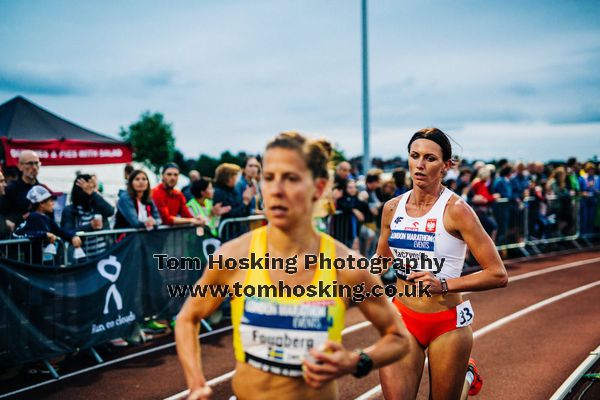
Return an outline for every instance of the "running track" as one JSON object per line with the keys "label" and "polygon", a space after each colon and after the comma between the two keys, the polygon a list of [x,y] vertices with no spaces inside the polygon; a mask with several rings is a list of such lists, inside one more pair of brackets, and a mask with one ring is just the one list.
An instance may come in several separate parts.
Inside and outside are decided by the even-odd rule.
{"label": "running track", "polygon": [[[476,315],[473,327],[475,334],[473,354],[484,377],[484,386],[477,399],[548,399],[561,384],[600,342],[600,250],[507,263],[510,280],[508,288],[487,292],[466,294],[466,298],[472,301]],[[164,399],[181,393],[186,387],[173,346],[99,368],[39,387],[10,397],[17,399],[54,399],[59,400],[79,398],[94,399]],[[234,364],[230,328],[220,333],[203,339],[203,356],[205,372],[213,383],[214,399],[228,399],[231,394],[230,379]],[[340,399],[382,399],[377,372],[359,380],[349,377],[340,379]],[[377,334],[356,308],[348,310],[344,343],[349,349],[367,346]],[[425,376],[421,384],[419,399],[427,399],[428,383]]]}

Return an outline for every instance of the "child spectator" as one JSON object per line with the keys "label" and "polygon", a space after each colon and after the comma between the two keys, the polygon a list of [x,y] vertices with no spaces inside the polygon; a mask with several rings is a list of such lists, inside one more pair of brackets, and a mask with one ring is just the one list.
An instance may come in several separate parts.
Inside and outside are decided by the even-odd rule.
{"label": "child spectator", "polygon": [[31,211],[24,222],[14,231],[13,236],[17,238],[27,238],[32,239],[33,245],[31,262],[39,264],[42,263],[42,254],[41,247],[42,241],[46,240],[53,245],[58,237],[70,243],[76,248],[80,248],[82,243],[80,238],[72,231],[66,231],[60,228],[56,223],[49,215],[52,215],[56,196],[47,189],[39,184],[30,189],[26,196],[28,201],[31,203],[30,209]]}
{"label": "child spectator", "polygon": [[219,203],[213,205],[213,196],[214,192],[212,182],[206,178],[202,178],[191,183],[190,191],[192,195],[192,199],[188,201],[187,206],[194,217],[201,217],[207,221],[206,226],[212,236],[217,237],[218,235],[218,227],[221,215],[227,213],[231,210],[231,206],[223,206]]}

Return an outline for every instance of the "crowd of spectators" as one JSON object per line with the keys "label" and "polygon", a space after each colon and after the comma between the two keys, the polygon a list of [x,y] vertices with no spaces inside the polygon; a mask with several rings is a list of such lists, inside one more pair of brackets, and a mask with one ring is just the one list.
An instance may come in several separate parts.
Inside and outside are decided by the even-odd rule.
{"label": "crowd of spectators", "polygon": [[[177,187],[181,170],[176,163],[167,163],[161,170],[161,182],[152,189],[147,173],[127,165],[125,169],[126,187],[120,190],[115,207],[105,200],[95,176],[81,173],[76,177],[70,196],[70,203],[62,211],[61,232],[66,240],[71,240],[77,232],[91,232],[115,228],[145,228],[150,230],[160,225],[195,225],[201,233],[219,237],[219,225],[225,220],[263,214],[263,207],[260,189],[261,165],[258,157],[248,157],[242,168],[235,164],[223,163],[216,168],[214,181],[195,170],[189,172],[189,183],[180,191]],[[574,157],[565,163],[545,164],[538,162],[513,164],[503,159],[493,163],[456,161],[445,177],[445,185],[471,204],[488,234],[500,245],[522,239],[522,232],[515,232],[515,220],[523,217],[524,209],[528,208],[529,238],[544,238],[554,234],[592,233],[600,224],[600,180],[595,162],[579,163]],[[376,168],[359,177],[356,168],[345,160],[332,167],[328,189],[315,210],[315,227],[331,233],[347,245],[367,255],[372,253],[380,226],[382,207],[387,200],[407,192],[411,187],[411,179],[405,168],[397,168],[390,174]],[[43,187],[54,200],[54,193],[37,180],[41,165],[38,155],[31,151],[23,151],[19,160],[19,177],[8,183],[0,172],[0,238],[24,237],[22,224],[30,217],[39,219],[38,204],[32,204],[27,194],[34,188]],[[104,251],[107,245],[101,235],[84,236],[83,245],[89,258]],[[248,230],[248,224],[231,224],[220,239],[229,240]],[[40,213],[52,220],[52,209]]]}
{"label": "crowd of spectators", "polygon": [[[534,162],[527,164],[521,162],[511,163],[503,159],[493,163],[456,161],[445,177],[444,184],[472,206],[487,233],[500,245],[519,242],[524,239],[524,218],[529,226],[528,239],[532,240],[558,236],[597,232],[600,225],[600,178],[597,174],[597,163],[589,162],[581,164],[573,157],[565,163],[548,163]],[[389,179],[384,179],[385,174],[379,169],[369,170],[363,180],[357,182],[350,172],[352,168],[346,161],[336,166],[332,181],[331,196],[335,205],[330,214],[336,213],[328,228],[339,240],[368,256],[373,253],[373,237],[377,236],[382,207],[387,200],[407,192],[413,186],[405,168],[396,168]]]}
{"label": "crowd of spectators", "polygon": [[[43,236],[39,231],[34,235],[28,234],[35,220],[39,220],[48,232],[69,241],[79,232],[92,232],[109,229],[140,228],[151,230],[160,225],[184,225],[197,226],[199,234],[218,236],[219,223],[223,220],[264,213],[259,187],[261,166],[257,157],[248,157],[242,170],[238,165],[225,163],[216,168],[214,180],[201,176],[198,171],[192,170],[189,174],[189,183],[181,190],[177,189],[180,173],[179,165],[170,162],[161,168],[161,182],[152,189],[147,173],[142,170],[137,170],[129,164],[124,167],[125,188],[119,190],[117,203],[113,206],[104,197],[95,175],[78,172],[71,190],[69,204],[57,214],[61,221],[55,221],[55,200],[60,193],[56,193],[37,179],[41,166],[39,157],[34,151],[22,151],[18,165],[20,175],[8,183],[0,170],[0,240],[14,238],[32,238],[39,239]],[[107,244],[103,235],[85,235],[83,241],[86,257],[92,257],[106,250]],[[40,205],[32,203],[29,194],[39,193],[43,188],[46,192],[42,212],[37,211]],[[242,228],[227,233],[230,239],[243,233]],[[49,224],[50,220],[60,223],[55,226]],[[40,228],[40,224],[35,222],[36,229]]]}

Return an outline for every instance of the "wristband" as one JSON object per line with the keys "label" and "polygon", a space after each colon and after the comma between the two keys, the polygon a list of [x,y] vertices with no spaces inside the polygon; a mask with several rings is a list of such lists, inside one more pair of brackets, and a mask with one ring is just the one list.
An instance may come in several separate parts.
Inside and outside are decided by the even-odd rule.
{"label": "wristband", "polygon": [[438,280],[440,280],[442,292],[442,295],[446,295],[448,292],[448,287],[447,282],[445,278],[441,278]]}

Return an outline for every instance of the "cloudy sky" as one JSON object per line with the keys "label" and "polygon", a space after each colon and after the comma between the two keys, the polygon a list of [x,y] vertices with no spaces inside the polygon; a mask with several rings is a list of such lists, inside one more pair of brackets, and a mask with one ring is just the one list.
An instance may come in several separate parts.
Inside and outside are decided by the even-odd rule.
{"label": "cloudy sky", "polygon": [[[269,138],[281,130],[296,129],[330,139],[351,155],[359,155],[362,149],[361,106],[360,0],[185,1],[167,2],[135,1],[122,2],[32,1],[0,0],[0,103],[20,94],[72,121],[99,132],[116,135],[120,126],[128,126],[145,110],[162,112],[173,125],[177,145],[188,157],[197,157],[200,152],[216,155],[225,150],[259,152]],[[600,1],[414,1],[370,0],[369,9],[372,156],[405,156],[405,147],[411,133],[424,126],[437,126],[450,133],[457,143],[456,153],[468,158],[553,159],[575,155],[585,159],[600,152]]]}

